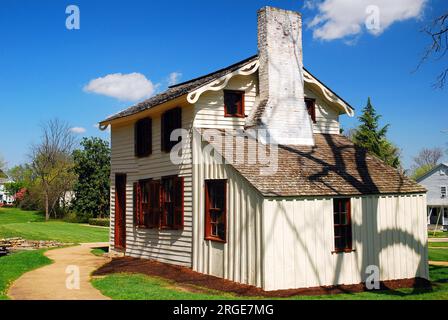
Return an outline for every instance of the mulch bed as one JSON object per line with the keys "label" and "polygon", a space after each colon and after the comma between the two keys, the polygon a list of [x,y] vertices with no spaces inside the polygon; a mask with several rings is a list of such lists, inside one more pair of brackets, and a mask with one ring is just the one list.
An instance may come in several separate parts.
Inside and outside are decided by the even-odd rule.
{"label": "mulch bed", "polygon": [[[118,273],[137,273],[164,278],[170,280],[179,285],[201,287],[209,289],[231,293],[241,296],[284,298],[299,295],[320,295],[361,292],[366,290],[365,284],[351,285],[346,285],[285,290],[271,291],[265,291],[254,286],[246,285],[215,277],[195,272],[188,268],[163,263],[151,260],[144,260],[135,258],[125,257],[114,259],[94,272],[93,276],[103,276]],[[386,281],[381,283],[381,290],[393,290],[401,288],[430,288],[431,286],[429,281],[419,278],[402,280]]]}

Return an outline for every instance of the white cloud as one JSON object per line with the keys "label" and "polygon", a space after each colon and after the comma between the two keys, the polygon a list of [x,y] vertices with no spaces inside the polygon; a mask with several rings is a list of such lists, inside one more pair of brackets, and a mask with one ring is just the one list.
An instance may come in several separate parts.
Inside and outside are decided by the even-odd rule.
{"label": "white cloud", "polygon": [[[308,24],[309,27],[314,29],[313,34],[314,38],[324,40],[331,40],[340,39],[348,37],[354,37],[361,34],[365,30],[371,34],[378,35],[385,31],[388,27],[397,22],[420,17],[428,0],[322,0],[317,6],[318,14]],[[306,7],[311,8],[308,3]]]}
{"label": "white cloud", "polygon": [[86,129],[82,127],[72,127],[71,129],[70,127],[70,131],[73,133],[78,134],[82,134],[86,132]]}
{"label": "white cloud", "polygon": [[182,73],[177,72],[172,72],[169,76],[168,78],[168,82],[170,86],[177,84],[182,76]]}
{"label": "white cloud", "polygon": [[155,90],[154,84],[142,74],[138,73],[125,74],[117,73],[115,74],[111,74],[90,81],[83,89],[87,92],[91,92],[111,97],[125,101],[137,101],[151,96]]}

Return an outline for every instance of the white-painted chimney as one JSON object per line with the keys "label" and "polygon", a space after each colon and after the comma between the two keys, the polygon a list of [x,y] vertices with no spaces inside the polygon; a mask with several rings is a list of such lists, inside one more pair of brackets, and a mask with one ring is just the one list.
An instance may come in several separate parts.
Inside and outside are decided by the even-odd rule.
{"label": "white-painted chimney", "polygon": [[270,7],[265,7],[258,12],[258,41],[260,66],[259,71],[259,85],[260,101],[259,106],[255,108],[249,119],[250,129],[265,129],[271,143],[290,145],[314,145],[313,130],[311,120],[307,111],[304,99],[304,91],[302,41],[302,21],[301,16],[298,12],[288,11]]}

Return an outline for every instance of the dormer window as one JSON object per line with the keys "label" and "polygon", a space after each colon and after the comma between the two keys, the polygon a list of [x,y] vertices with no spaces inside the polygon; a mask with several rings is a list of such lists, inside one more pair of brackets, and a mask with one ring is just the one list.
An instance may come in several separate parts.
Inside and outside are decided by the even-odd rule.
{"label": "dormer window", "polygon": [[224,105],[225,117],[234,117],[243,118],[245,117],[244,110],[244,91],[224,90]]}
{"label": "dormer window", "polygon": [[311,98],[305,98],[305,102],[307,109],[308,113],[310,116],[313,123],[316,123],[316,109],[315,104],[316,100]]}

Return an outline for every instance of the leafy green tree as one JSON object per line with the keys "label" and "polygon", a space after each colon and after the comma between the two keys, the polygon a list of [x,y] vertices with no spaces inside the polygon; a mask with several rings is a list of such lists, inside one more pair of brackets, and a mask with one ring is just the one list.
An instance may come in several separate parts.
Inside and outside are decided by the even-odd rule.
{"label": "leafy green tree", "polygon": [[107,216],[109,212],[110,200],[110,150],[109,143],[99,138],[92,137],[90,138],[84,138],[81,143],[82,149],[74,151],[73,156],[75,164],[74,170],[78,177],[78,181],[74,185],[75,198],[73,204],[74,209],[81,219],[87,219],[90,217],[102,217]]}
{"label": "leafy green tree", "polygon": [[380,128],[379,121],[381,117],[376,111],[371,103],[371,99],[369,97],[367,104],[363,111],[362,115],[359,118],[361,124],[356,128],[352,134],[352,140],[355,144],[368,150],[384,161],[386,163],[396,168],[400,168],[400,153],[399,149],[387,140],[387,134],[389,127],[389,125]]}

